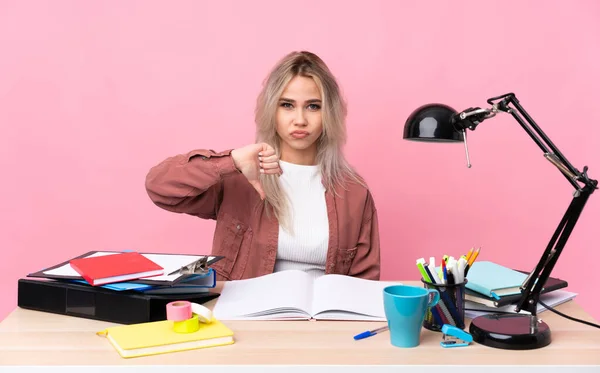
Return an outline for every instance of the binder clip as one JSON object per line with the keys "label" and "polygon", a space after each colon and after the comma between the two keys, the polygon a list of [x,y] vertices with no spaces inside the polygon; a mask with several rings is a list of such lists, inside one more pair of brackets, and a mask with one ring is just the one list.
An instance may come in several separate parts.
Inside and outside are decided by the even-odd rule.
{"label": "binder clip", "polygon": [[193,274],[204,274],[208,273],[209,269],[207,263],[208,265],[208,256],[203,256],[199,259],[168,274],[169,275],[182,274],[180,275]]}
{"label": "binder clip", "polygon": [[444,324],[442,327],[443,339],[440,343],[441,346],[445,348],[463,347],[467,346],[474,341],[472,335],[452,325]]}

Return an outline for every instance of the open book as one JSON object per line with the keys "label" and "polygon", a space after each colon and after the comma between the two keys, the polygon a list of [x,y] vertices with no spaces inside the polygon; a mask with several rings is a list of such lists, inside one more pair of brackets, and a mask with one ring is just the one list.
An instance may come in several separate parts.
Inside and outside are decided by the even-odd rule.
{"label": "open book", "polygon": [[349,276],[330,274],[313,279],[311,275],[299,270],[288,270],[250,279],[231,281],[225,283],[213,310],[214,317],[221,320],[286,320],[309,319],[378,321],[386,321],[383,304],[383,288],[399,282],[372,281]]}

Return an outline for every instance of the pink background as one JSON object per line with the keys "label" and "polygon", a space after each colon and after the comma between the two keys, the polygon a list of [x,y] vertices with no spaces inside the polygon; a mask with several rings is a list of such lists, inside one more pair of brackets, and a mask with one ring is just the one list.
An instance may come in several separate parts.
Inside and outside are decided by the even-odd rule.
{"label": "pink background", "polygon": [[[347,156],[370,183],[380,213],[383,279],[419,279],[415,258],[464,254],[471,246],[482,246],[480,259],[532,270],[571,199],[572,188],[517,123],[507,114],[484,123],[468,136],[473,167],[467,170],[463,146],[417,144],[401,140],[404,121],[415,107],[432,101],[444,102],[458,109],[484,105],[487,98],[512,91],[575,167],[590,166],[590,177],[600,179],[600,68],[600,4],[594,1],[305,1],[297,4],[278,1],[161,1],[95,2],[67,1],[0,1],[0,123],[1,217],[0,320],[16,306],[17,278],[91,250],[128,249],[155,252],[209,253],[214,223],[163,211],[151,204],[143,187],[147,169],[168,156],[196,148],[227,149],[254,141],[253,106],[263,78],[277,59],[291,50],[308,49],[322,56],[338,77],[349,103]],[[580,293],[577,301],[597,319],[600,315],[593,279],[600,208],[599,191],[590,200],[552,275],[569,280],[569,289]]]}

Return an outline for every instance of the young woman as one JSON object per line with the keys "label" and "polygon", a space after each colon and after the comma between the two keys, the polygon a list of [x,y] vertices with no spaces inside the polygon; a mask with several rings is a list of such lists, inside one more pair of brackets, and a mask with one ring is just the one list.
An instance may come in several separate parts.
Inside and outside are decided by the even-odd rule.
{"label": "young woman", "polygon": [[346,161],[341,150],[346,138],[345,118],[346,107],[336,80],[324,62],[315,54],[303,51],[287,54],[271,71],[257,100],[255,120],[257,127],[256,142],[240,148],[218,152],[207,149],[199,149],[168,158],[152,168],[147,175],[145,187],[152,201],[164,210],[217,220],[211,254],[225,257],[212,265],[219,280],[235,280],[260,276],[281,270],[298,269],[316,276],[333,273],[378,280],[380,276],[380,248],[377,213],[372,196],[365,183]]}

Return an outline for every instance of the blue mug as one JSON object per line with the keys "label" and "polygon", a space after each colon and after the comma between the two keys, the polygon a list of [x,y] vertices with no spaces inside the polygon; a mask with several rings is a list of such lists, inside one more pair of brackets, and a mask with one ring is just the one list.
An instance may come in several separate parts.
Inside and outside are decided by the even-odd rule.
{"label": "blue mug", "polygon": [[434,306],[439,302],[440,296],[438,290],[405,285],[393,285],[384,288],[383,292],[384,308],[389,330],[392,345],[398,347],[415,347],[419,345],[422,326],[426,313],[429,308]]}

